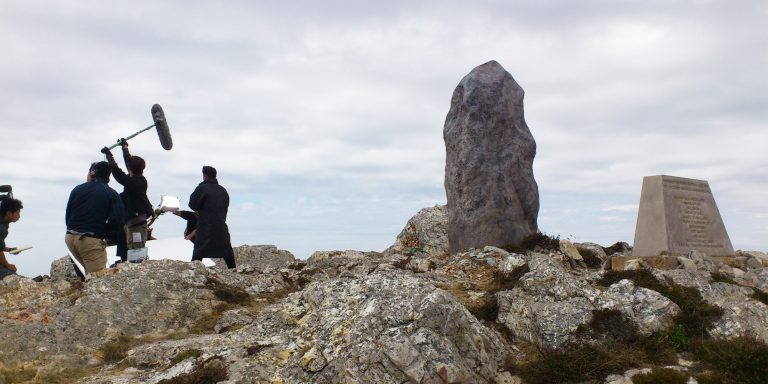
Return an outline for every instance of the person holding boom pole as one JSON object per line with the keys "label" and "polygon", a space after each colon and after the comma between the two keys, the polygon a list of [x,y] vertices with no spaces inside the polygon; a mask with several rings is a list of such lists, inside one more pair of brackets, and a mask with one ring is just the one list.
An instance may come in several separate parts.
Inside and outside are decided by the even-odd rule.
{"label": "person holding boom pole", "polygon": [[143,248],[147,239],[147,219],[153,215],[153,209],[147,197],[148,182],[143,174],[146,164],[143,158],[131,155],[128,149],[128,142],[124,139],[120,139],[123,157],[128,173],[123,172],[115,161],[114,157],[108,147],[102,148],[101,152],[107,156],[113,178],[125,188],[120,195],[124,209],[124,225],[118,239],[116,254],[122,262],[126,262],[128,250]]}

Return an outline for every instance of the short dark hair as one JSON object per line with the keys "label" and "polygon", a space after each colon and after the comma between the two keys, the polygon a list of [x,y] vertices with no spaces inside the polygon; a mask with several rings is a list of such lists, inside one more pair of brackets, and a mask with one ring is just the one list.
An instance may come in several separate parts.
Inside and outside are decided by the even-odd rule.
{"label": "short dark hair", "polygon": [[11,212],[15,212],[19,211],[23,208],[23,204],[20,200],[12,198],[5,198],[0,203],[0,217],[4,217],[6,213]]}
{"label": "short dark hair", "polygon": [[144,159],[138,156],[131,156],[129,159],[129,163],[128,165],[133,174],[140,175],[142,174],[146,164],[145,163]]}
{"label": "short dark hair", "polygon": [[216,178],[217,174],[217,173],[216,169],[210,166],[203,166],[202,169],[202,173],[209,178]]}
{"label": "short dark hair", "polygon": [[91,164],[89,171],[93,173],[93,177],[104,180],[109,181],[110,171],[111,169],[108,162],[104,161],[99,161],[101,162],[96,162]]}

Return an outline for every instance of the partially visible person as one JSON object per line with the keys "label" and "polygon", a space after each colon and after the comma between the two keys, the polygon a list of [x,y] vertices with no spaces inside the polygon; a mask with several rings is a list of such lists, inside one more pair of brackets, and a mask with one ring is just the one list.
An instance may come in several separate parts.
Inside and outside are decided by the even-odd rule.
{"label": "partially visible person", "polygon": [[216,168],[205,165],[202,169],[203,180],[189,197],[189,207],[197,213],[197,230],[195,238],[192,261],[208,258],[223,258],[228,268],[232,269],[236,268],[234,253],[232,248],[226,219],[229,202],[229,196],[225,188],[218,184]]}
{"label": "partially visible person", "polygon": [[10,252],[15,249],[7,246],[5,242],[6,237],[8,236],[9,224],[17,222],[20,218],[21,210],[23,206],[21,201],[13,198],[5,198],[0,203],[0,280],[9,275],[15,274],[17,271],[17,267],[6,260],[5,252]]}
{"label": "partially visible person", "polygon": [[192,211],[180,210],[176,209],[172,211],[175,215],[179,216],[187,222],[184,232],[184,238],[191,241],[194,245],[197,231],[197,213]]}
{"label": "partially visible person", "polygon": [[67,232],[65,236],[66,245],[72,254],[84,267],[86,273],[92,273],[106,268],[107,262],[106,247],[108,241],[116,241],[122,224],[123,214],[123,205],[117,192],[108,186],[110,175],[110,165],[105,161],[92,164],[87,175],[87,182],[77,186],[72,190],[67,203],[65,217]]}
{"label": "partially visible person", "polygon": [[148,237],[148,229],[147,220],[153,215],[153,209],[147,197],[148,182],[143,174],[146,164],[143,158],[131,155],[128,149],[128,142],[124,139],[120,140],[125,165],[128,170],[127,174],[118,166],[111,151],[106,146],[100,151],[105,154],[109,163],[112,175],[119,184],[123,185],[124,189],[120,195],[124,210],[124,224],[118,237],[116,254],[122,262],[127,261],[127,250],[144,248]]}

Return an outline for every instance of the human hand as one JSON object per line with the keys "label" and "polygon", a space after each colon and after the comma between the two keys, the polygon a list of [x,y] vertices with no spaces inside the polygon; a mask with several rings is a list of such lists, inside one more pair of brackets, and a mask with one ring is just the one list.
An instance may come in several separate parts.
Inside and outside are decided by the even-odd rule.
{"label": "human hand", "polygon": [[105,146],[106,147],[104,147],[99,151],[102,153],[106,155],[110,155],[111,153],[110,149],[109,148]]}
{"label": "human hand", "polygon": [[125,149],[126,148],[128,147],[128,143],[126,139],[125,138],[121,138],[117,141],[120,143],[121,147]]}
{"label": "human hand", "polygon": [[7,268],[8,269],[15,273],[16,271],[17,273],[17,267],[13,264],[8,263]]}

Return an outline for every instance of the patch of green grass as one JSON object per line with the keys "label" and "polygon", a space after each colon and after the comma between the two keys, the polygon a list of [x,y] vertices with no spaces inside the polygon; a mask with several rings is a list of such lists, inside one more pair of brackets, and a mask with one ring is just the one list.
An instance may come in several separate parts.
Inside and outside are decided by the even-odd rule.
{"label": "patch of green grass", "polygon": [[179,353],[171,359],[171,366],[175,365],[189,358],[193,358],[195,359],[201,356],[204,353],[198,349],[189,349],[191,350],[186,350]]}
{"label": "patch of green grass", "polygon": [[223,360],[219,357],[214,357],[203,362],[196,363],[192,371],[188,373],[182,374],[173,378],[161,380],[158,384],[215,384],[222,381],[228,380],[229,376],[228,369]]}
{"label": "patch of green grass", "polygon": [[4,384],[7,383],[21,383],[26,382],[31,380],[35,377],[37,373],[37,369],[30,367],[17,367],[15,368],[0,368],[0,379],[4,378],[6,380],[0,382]]}
{"label": "patch of green grass", "polygon": [[673,369],[667,368],[655,368],[649,373],[636,375],[632,377],[633,384],[686,384],[688,381],[689,375]]}
{"label": "patch of green grass", "polygon": [[95,369],[75,368],[67,368],[54,372],[40,373],[37,375],[32,383],[49,384],[68,384],[77,382],[81,379],[95,373]]}
{"label": "patch of green grass", "polygon": [[715,372],[723,378],[723,382],[728,383],[761,384],[768,383],[768,344],[746,337],[742,337],[730,340],[720,339],[700,339],[692,342],[691,351],[697,360],[713,368]]}

